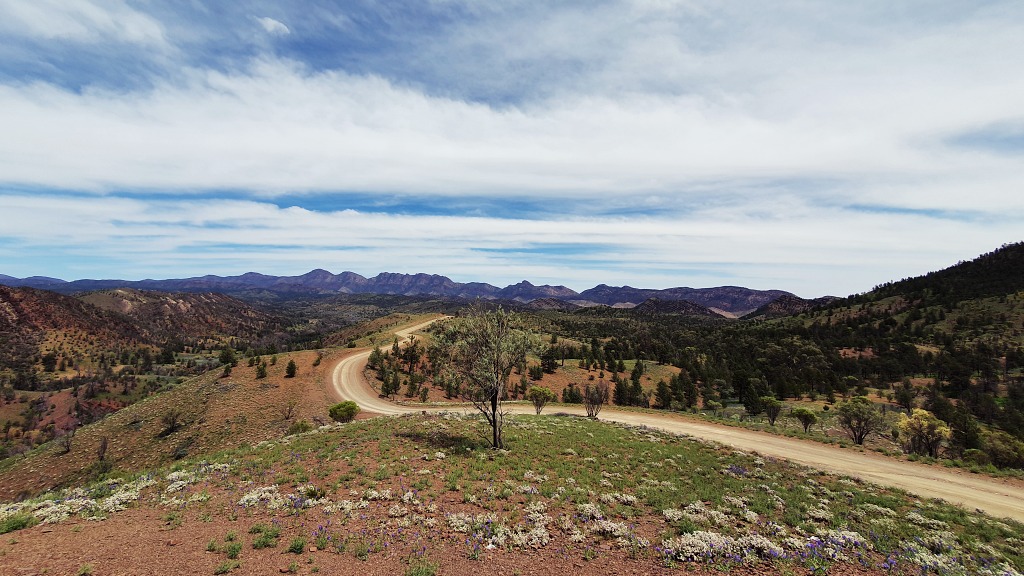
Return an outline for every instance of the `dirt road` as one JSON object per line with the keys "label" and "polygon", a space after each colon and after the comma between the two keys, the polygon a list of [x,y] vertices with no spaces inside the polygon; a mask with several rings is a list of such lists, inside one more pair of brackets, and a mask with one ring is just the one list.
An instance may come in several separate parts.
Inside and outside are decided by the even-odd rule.
{"label": "dirt road", "polygon": [[[896,460],[879,455],[754,431],[692,420],[670,414],[660,415],[622,411],[606,406],[599,415],[601,420],[636,425],[643,425],[669,432],[702,438],[766,456],[781,458],[829,472],[846,475],[878,484],[899,488],[926,498],[939,498],[962,505],[968,509],[978,509],[997,517],[1007,517],[1024,522],[1024,490],[1019,483],[975,475],[963,471],[947,469]],[[356,401],[365,411],[386,415],[421,412],[424,408],[399,405],[380,398],[366,381],[363,374],[370,350],[343,357],[333,370],[333,391],[339,399]],[[434,322],[429,321],[395,332],[402,339]],[[516,414],[534,414],[532,405],[510,404],[509,409]],[[582,407],[560,406],[557,411],[583,415]]]}

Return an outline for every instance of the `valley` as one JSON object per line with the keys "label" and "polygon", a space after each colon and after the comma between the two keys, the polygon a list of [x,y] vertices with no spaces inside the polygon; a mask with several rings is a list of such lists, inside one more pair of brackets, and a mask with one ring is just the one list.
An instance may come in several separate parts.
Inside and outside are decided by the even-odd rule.
{"label": "valley", "polygon": [[[514,572],[705,571],[867,574],[932,570],[938,573],[1016,574],[1024,568],[1017,544],[1024,535],[1024,382],[1024,247],[1018,243],[933,274],[880,286],[868,294],[808,301],[794,297],[726,287],[712,300],[665,299],[689,290],[638,291],[632,306],[579,304],[579,294],[545,288],[533,300],[452,298],[441,294],[296,294],[297,284],[259,277],[263,290],[284,285],[288,291],[227,295],[210,292],[167,293],[133,287],[69,294],[2,286],[5,353],[0,369],[6,457],[0,466],[0,527],[13,537],[0,547],[0,573],[47,570],[62,574],[101,567],[146,573],[148,556],[122,552],[140,524],[147,546],[160,548],[162,572],[176,573],[170,558],[183,554],[208,573],[350,573],[352,559],[383,572],[465,572],[482,559],[500,559]],[[452,325],[505,314],[523,335],[522,356],[507,366],[500,395],[509,444],[501,451],[489,448],[487,426],[470,402],[481,399],[471,383],[444,372]],[[351,399],[361,408],[354,423],[332,424],[330,406]],[[305,279],[319,290],[332,290],[339,277],[321,272]],[[550,399],[540,412],[526,398],[543,389]],[[411,291],[409,277],[390,276],[384,285]],[[84,550],[59,557],[44,551],[54,544]],[[99,536],[118,545],[89,550]],[[449,285],[431,276],[427,285]]]}

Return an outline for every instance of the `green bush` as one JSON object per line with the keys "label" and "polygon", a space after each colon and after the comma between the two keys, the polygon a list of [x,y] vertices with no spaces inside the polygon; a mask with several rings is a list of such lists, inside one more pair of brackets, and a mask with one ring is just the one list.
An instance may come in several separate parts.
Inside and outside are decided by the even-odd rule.
{"label": "green bush", "polygon": [[352,401],[344,401],[330,407],[329,412],[330,417],[336,421],[341,422],[351,422],[360,410],[356,403]]}
{"label": "green bush", "polygon": [[4,534],[15,531],[34,526],[38,523],[38,519],[31,514],[19,513],[7,517],[0,521],[0,534]]}
{"label": "green bush", "polygon": [[301,554],[305,551],[306,542],[305,538],[299,537],[293,539],[288,548],[288,552],[295,554]]}
{"label": "green bush", "polygon": [[218,565],[215,569],[213,573],[216,575],[220,575],[229,573],[230,571],[240,567],[240,563],[235,560],[227,560]]}
{"label": "green bush", "polygon": [[963,454],[963,460],[968,463],[983,466],[990,464],[991,460],[990,456],[982,450],[974,449],[966,449]]}
{"label": "green bush", "polygon": [[289,427],[287,431],[287,435],[292,435],[307,432],[313,429],[312,424],[305,419],[293,422]]}

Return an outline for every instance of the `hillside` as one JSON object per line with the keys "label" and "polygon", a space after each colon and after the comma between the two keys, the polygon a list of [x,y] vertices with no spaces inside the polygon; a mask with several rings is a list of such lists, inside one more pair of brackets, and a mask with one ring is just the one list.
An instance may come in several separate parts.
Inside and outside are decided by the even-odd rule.
{"label": "hillside", "polygon": [[214,293],[168,293],[127,289],[115,289],[88,293],[78,296],[80,300],[99,308],[127,316],[147,335],[150,341],[157,342],[173,337],[180,339],[224,339],[232,337],[247,341],[255,341],[264,336],[282,332],[288,323],[284,318],[255,308],[251,305],[226,295]]}
{"label": "hillside", "polygon": [[824,306],[836,300],[836,298],[830,297],[824,297],[810,300],[801,298],[791,295],[783,295],[776,299],[743,316],[742,319],[769,318],[778,318],[806,313],[818,307]]}
{"label": "hillside", "polygon": [[[212,371],[127,407],[75,432],[69,454],[56,442],[51,442],[22,457],[10,458],[0,463],[0,498],[9,500],[82,481],[96,473],[96,453],[103,437],[109,441],[104,460],[114,468],[122,470],[141,470],[170,463],[189,455],[207,454],[243,444],[253,444],[282,436],[296,421],[327,423],[328,398],[320,386],[328,362],[312,366],[318,359],[317,352],[302,352],[277,356],[275,364],[267,366],[268,376],[262,379],[256,379],[255,367],[242,362],[225,378],[220,370]],[[284,373],[288,360],[294,360],[299,368],[297,378],[285,378]],[[174,415],[174,426],[169,423],[169,415]]]}
{"label": "hillside", "polygon": [[57,335],[81,353],[89,353],[121,347],[130,347],[148,341],[147,335],[128,319],[118,314],[103,310],[78,299],[45,290],[0,286],[0,383],[11,381],[16,386],[35,372],[36,364],[41,361],[45,340]]}
{"label": "hillside", "polygon": [[630,310],[633,315],[682,315],[716,317],[720,317],[720,314],[704,306],[699,305],[687,300],[661,300],[660,298],[652,297],[642,302]]}
{"label": "hillside", "polygon": [[732,286],[699,289],[683,287],[660,290],[635,288],[628,286],[616,287],[602,284],[580,293],[579,299],[599,304],[612,305],[624,303],[639,304],[651,298],[657,298],[664,301],[688,301],[707,308],[716,309],[738,317],[750,312],[771,301],[786,295],[793,296],[789,293],[777,290],[755,290]]}
{"label": "hillside", "polygon": [[85,332],[106,339],[140,339],[144,336],[132,323],[116,314],[110,313],[79,299],[44,290],[29,288],[12,288],[0,285],[0,333],[36,334],[54,330],[73,330]]}
{"label": "hillside", "polygon": [[920,300],[923,305],[937,304],[950,305],[963,300],[1003,296],[1024,291],[1024,241],[1005,245],[998,249],[967,262],[961,262],[951,267],[924,275],[881,285],[862,297],[875,300],[898,296],[911,300]]}
{"label": "hillside", "polygon": [[686,438],[567,416],[517,416],[508,425],[508,452],[493,452],[479,440],[481,421],[452,414],[366,420],[223,452],[140,475],[131,473],[43,499],[0,506],[3,524],[18,530],[0,542],[0,572],[70,573],[194,573],[463,574],[484,571],[501,574],[675,574],[768,574],[880,575],[942,565],[949,573],[1016,574],[1024,565],[1017,543],[1024,526],[873,486]]}

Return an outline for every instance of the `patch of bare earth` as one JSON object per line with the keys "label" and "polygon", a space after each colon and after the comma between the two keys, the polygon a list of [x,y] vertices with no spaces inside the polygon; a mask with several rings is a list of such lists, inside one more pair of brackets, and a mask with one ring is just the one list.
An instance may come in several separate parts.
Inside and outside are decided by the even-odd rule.
{"label": "patch of bare earth", "polygon": [[[39,526],[4,536],[0,544],[0,576],[29,576],[49,574],[74,575],[89,566],[94,575],[139,576],[188,576],[210,574],[227,561],[224,553],[207,551],[208,542],[215,541],[223,547],[225,534],[236,531],[243,542],[238,566],[228,573],[235,575],[262,575],[286,573],[367,576],[390,576],[404,573],[415,561],[415,551],[404,549],[374,552],[365,560],[358,559],[351,551],[319,550],[307,542],[303,553],[296,555],[285,551],[295,533],[315,528],[311,519],[288,524],[276,548],[252,550],[249,527],[258,522],[270,522],[267,516],[245,517],[235,521],[218,518],[204,522],[193,512],[185,512],[183,526],[169,528],[163,511],[144,508],[125,511],[103,522],[79,520],[51,526]],[[688,564],[672,567],[650,558],[633,559],[620,552],[599,549],[598,557],[588,561],[568,554],[551,545],[543,549],[522,551],[488,550],[477,560],[469,558],[458,536],[442,534],[427,550],[425,561],[435,563],[441,575],[483,574],[548,576],[664,574],[722,575],[722,568],[700,564]],[[731,566],[726,573],[738,576],[764,576],[780,574],[778,565]],[[828,570],[829,575],[842,576],[878,575],[886,572],[847,564],[835,564]],[[796,576],[812,573],[803,567],[793,566],[788,573]],[[363,529],[354,524],[348,533],[357,534]]]}

